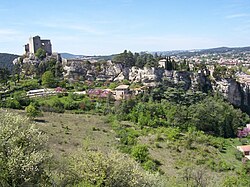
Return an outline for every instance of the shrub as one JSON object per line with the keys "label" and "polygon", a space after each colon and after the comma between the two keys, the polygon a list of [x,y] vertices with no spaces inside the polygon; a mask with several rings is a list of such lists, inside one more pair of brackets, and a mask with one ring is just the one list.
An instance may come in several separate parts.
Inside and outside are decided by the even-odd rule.
{"label": "shrub", "polygon": [[53,98],[41,104],[41,107],[40,107],[42,111],[47,112],[52,112],[63,113],[65,111],[64,104],[57,98]]}
{"label": "shrub", "polygon": [[27,118],[22,117],[18,115],[1,111],[0,116],[0,172],[0,186],[34,186],[38,184],[44,187],[47,182],[48,184],[48,177],[46,173],[46,165],[50,158],[44,146],[48,138],[33,126]]}
{"label": "shrub", "polygon": [[157,171],[158,169],[158,167],[156,163],[150,159],[151,160],[147,160],[144,164],[143,162],[143,168],[148,171]]}
{"label": "shrub", "polygon": [[125,129],[121,129],[123,130],[120,130],[116,133],[118,133],[118,137],[120,138],[120,142],[125,145],[135,145],[137,142],[138,133],[136,131]]}
{"label": "shrub", "polygon": [[5,107],[8,108],[17,109],[21,109],[21,106],[19,102],[15,99],[10,98],[6,100],[6,102]]}
{"label": "shrub", "polygon": [[19,102],[21,106],[27,106],[29,105],[31,100],[26,96],[26,92],[24,91],[16,91],[15,93],[14,91],[13,98],[15,99]]}
{"label": "shrub", "polygon": [[235,152],[235,158],[240,161],[242,161],[243,155],[243,153],[237,150]]}
{"label": "shrub", "polygon": [[82,110],[88,111],[94,109],[94,105],[90,100],[90,99],[86,97],[87,98],[84,98],[82,102],[79,103],[79,108]]}
{"label": "shrub", "polygon": [[36,89],[40,87],[39,86],[38,83],[36,79],[28,79],[30,80],[25,80],[22,84],[22,86],[23,90],[27,91],[32,89]]}
{"label": "shrub", "polygon": [[41,112],[36,105],[35,107],[35,104],[31,103],[30,105],[25,108],[25,110],[27,114],[28,117],[34,118],[40,115],[41,115]]}
{"label": "shrub", "polygon": [[72,184],[79,187],[82,186],[98,186],[121,187],[125,186],[128,187],[157,186],[161,186],[161,180],[156,175],[150,174],[144,171],[136,162],[131,159],[126,155],[118,152],[111,152],[107,154],[104,154],[100,152],[90,151],[83,150],[79,152],[75,155],[74,155],[70,161],[70,172],[74,177],[72,181]]}
{"label": "shrub", "polygon": [[64,106],[66,110],[72,110],[79,109],[79,102],[77,102],[69,99],[65,101]]}
{"label": "shrub", "polygon": [[131,154],[135,159],[137,161],[141,163],[142,163],[148,160],[149,153],[148,149],[146,145],[141,145],[139,144],[137,145],[133,147],[132,146]]}

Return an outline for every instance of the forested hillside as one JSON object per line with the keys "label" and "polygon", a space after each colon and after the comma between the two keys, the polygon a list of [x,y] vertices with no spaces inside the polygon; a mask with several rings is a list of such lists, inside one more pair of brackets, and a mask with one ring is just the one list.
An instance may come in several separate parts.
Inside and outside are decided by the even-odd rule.
{"label": "forested hillside", "polygon": [[7,67],[5,68],[12,69],[13,65],[13,63],[12,63],[14,59],[18,57],[18,55],[4,53],[0,53],[0,68]]}

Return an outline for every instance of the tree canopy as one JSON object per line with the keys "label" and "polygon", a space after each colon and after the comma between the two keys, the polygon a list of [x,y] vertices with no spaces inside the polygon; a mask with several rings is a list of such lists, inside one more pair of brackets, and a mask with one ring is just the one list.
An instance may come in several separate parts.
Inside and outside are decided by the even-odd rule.
{"label": "tree canopy", "polygon": [[44,49],[40,48],[36,51],[35,55],[37,58],[41,60],[45,58],[46,56],[46,51]]}
{"label": "tree canopy", "polygon": [[43,85],[48,88],[49,87],[55,87],[55,83],[56,83],[54,75],[51,71],[46,71],[42,76],[42,85]]}

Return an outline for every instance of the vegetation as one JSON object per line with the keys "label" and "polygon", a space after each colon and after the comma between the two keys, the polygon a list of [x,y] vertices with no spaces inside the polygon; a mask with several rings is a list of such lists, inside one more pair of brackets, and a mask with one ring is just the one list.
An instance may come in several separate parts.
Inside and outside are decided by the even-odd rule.
{"label": "vegetation", "polygon": [[18,55],[9,54],[5,53],[0,53],[0,68],[6,68],[10,70],[13,68],[13,63],[12,63],[14,59],[18,57]]}
{"label": "vegetation", "polygon": [[157,187],[162,186],[160,178],[152,174],[150,174],[142,170],[142,168],[133,160],[126,155],[118,152],[113,152],[106,154],[99,152],[85,150],[80,152],[72,157],[71,166],[70,164],[71,171],[76,177],[73,183],[76,186],[100,186],[121,187],[125,186],[130,187],[134,187],[153,186]]}
{"label": "vegetation", "polygon": [[0,186],[30,186],[38,184],[44,185],[48,184],[48,179],[47,166],[50,156],[46,150],[44,146],[46,140],[46,136],[39,131],[30,123],[28,119],[14,114],[1,111],[0,116],[0,124],[1,122],[0,131]]}
{"label": "vegetation", "polygon": [[25,109],[26,112],[28,117],[32,118],[32,119],[42,114],[41,113],[41,112],[37,105],[33,103],[30,103]]}
{"label": "vegetation", "polygon": [[[120,84],[129,84],[131,88],[141,87],[142,83],[132,83],[127,80],[120,82],[85,81],[71,82],[66,80],[62,81],[62,66],[56,59],[45,57],[41,49],[36,55],[41,60],[40,64],[23,64],[15,67],[11,76],[5,68],[0,69],[1,99],[0,106],[4,108],[18,109],[19,114],[26,115],[30,118],[14,115],[2,110],[0,114],[0,186],[33,186],[38,184],[42,186],[165,186],[228,186],[232,184],[238,186],[248,186],[250,169],[248,162],[242,165],[242,154],[236,151],[235,146],[249,143],[248,131],[243,130],[239,131],[244,125],[250,121],[249,116],[233,106],[220,96],[212,92],[209,86],[205,87],[199,85],[190,90],[183,82],[176,83],[167,79],[153,88],[146,89],[143,93],[121,101],[115,101],[110,94],[102,94],[100,88],[109,88],[113,89]],[[153,55],[146,53],[133,53],[126,50],[122,53],[114,56],[113,61],[125,67],[135,66],[139,68],[158,66],[157,62],[164,57],[166,61],[166,70],[179,70],[180,76],[182,71],[190,73],[190,63],[185,59],[177,64],[171,57]],[[53,94],[36,97],[27,97],[26,91],[33,89],[50,88],[55,88]],[[216,65],[213,77],[217,79],[231,77],[232,71]],[[100,72],[106,61],[100,61],[95,64],[95,71]],[[194,68],[194,71],[207,69],[204,62]],[[87,90],[87,95],[77,95],[76,91]],[[47,149],[47,136],[49,137]],[[239,132],[244,135],[239,136]]]}
{"label": "vegetation", "polygon": [[46,56],[46,51],[44,49],[40,48],[36,51],[35,55],[38,59],[43,60]]}
{"label": "vegetation", "polygon": [[42,76],[42,85],[43,85],[48,88],[49,87],[55,87],[55,82],[56,84],[55,79],[55,78],[52,72],[50,71],[46,71]]}

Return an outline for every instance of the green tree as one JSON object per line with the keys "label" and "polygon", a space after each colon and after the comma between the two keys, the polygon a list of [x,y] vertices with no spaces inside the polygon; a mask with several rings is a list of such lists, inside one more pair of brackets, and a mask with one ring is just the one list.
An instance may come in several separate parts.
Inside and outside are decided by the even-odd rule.
{"label": "green tree", "polygon": [[41,60],[45,58],[46,56],[46,51],[44,49],[40,48],[36,51],[35,55],[37,58]]}
{"label": "green tree", "polygon": [[10,74],[8,69],[6,68],[0,68],[0,83],[3,83],[4,85],[8,85],[7,84],[9,77]]}
{"label": "green tree", "polygon": [[20,63],[16,63],[18,64],[14,64],[14,66],[12,74],[12,79],[15,83],[16,86],[16,81],[19,82],[20,81],[21,67]]}
{"label": "green tree", "polygon": [[55,87],[56,82],[55,79],[55,78],[52,72],[50,71],[46,71],[42,76],[42,85],[43,85],[48,88],[49,87]]}
{"label": "green tree", "polygon": [[246,120],[249,120],[249,118],[246,118],[240,110],[234,109],[234,107],[228,103],[220,99],[213,97],[207,97],[202,103],[198,103],[189,107],[189,119],[191,119],[191,123],[195,125],[198,130],[202,130],[202,131],[211,133],[217,136],[221,136],[226,138],[231,137],[235,137],[236,135],[237,130],[241,125],[246,123],[245,119]]}
{"label": "green tree", "polygon": [[12,113],[8,113],[1,111],[0,114],[0,180],[0,186],[4,186],[8,187],[15,186],[34,186],[38,184],[44,186],[48,181],[48,177],[46,173],[46,164],[49,161],[50,157],[46,150],[44,146],[47,140],[46,136],[34,127],[27,118]]}
{"label": "green tree", "polygon": [[121,63],[126,67],[130,67],[135,65],[135,58],[132,52],[130,51],[124,50],[124,52],[119,54],[115,56],[114,55],[113,61],[116,63]]}
{"label": "green tree", "polygon": [[34,118],[40,115],[41,115],[41,111],[39,109],[34,103],[30,103],[30,105],[25,108],[25,110],[27,114],[27,116],[33,119]]}

